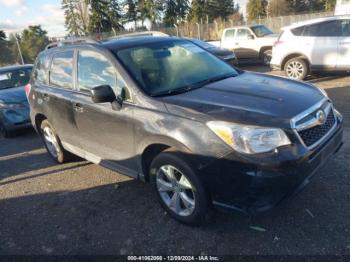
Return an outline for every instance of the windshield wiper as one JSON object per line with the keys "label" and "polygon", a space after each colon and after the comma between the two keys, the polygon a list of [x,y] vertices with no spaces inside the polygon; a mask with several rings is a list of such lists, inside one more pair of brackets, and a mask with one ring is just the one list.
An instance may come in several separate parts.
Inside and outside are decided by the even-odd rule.
{"label": "windshield wiper", "polygon": [[238,74],[231,73],[229,74],[223,75],[208,79],[180,88],[157,93],[150,96],[158,97],[161,96],[166,96],[179,94],[183,93],[196,89],[200,88],[211,83],[217,82],[231,77],[236,77],[237,75]]}

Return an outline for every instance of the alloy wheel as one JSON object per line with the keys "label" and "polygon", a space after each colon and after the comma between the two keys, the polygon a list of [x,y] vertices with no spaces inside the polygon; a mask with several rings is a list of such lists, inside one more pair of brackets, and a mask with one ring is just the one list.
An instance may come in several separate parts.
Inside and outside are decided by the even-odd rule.
{"label": "alloy wheel", "polygon": [[49,126],[45,126],[42,131],[44,139],[44,141],[50,154],[55,158],[57,158],[58,154],[60,151],[60,150],[56,136],[54,132]]}
{"label": "alloy wheel", "polygon": [[303,64],[298,61],[293,61],[287,65],[287,70],[286,70],[288,77],[295,79],[301,79],[302,75],[303,77],[304,71],[305,69]]}
{"label": "alloy wheel", "polygon": [[171,210],[176,214],[184,217],[189,216],[193,213],[195,206],[195,195],[193,189],[193,187],[190,182],[183,173],[176,168],[170,165],[166,165],[159,168],[156,177],[156,182],[157,188],[162,200],[167,206]]}

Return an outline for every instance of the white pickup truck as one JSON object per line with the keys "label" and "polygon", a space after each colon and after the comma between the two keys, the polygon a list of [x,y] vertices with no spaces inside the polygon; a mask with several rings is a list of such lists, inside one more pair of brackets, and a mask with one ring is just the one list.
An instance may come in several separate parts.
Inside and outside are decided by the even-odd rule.
{"label": "white pickup truck", "polygon": [[236,55],[239,60],[246,59],[258,59],[264,62],[265,65],[269,65],[271,60],[272,52],[272,48],[274,44],[278,39],[278,35],[273,33],[270,29],[263,25],[256,25],[252,26],[238,26],[230,28],[224,29],[221,41],[210,41],[209,43],[216,46],[228,49],[234,51]]}

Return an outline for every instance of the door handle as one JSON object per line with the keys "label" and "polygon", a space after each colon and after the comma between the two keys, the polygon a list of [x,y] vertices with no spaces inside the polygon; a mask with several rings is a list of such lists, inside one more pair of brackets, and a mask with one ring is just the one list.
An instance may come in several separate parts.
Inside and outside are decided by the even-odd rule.
{"label": "door handle", "polygon": [[84,112],[84,108],[83,108],[82,104],[78,103],[74,103],[73,106],[74,110],[79,113],[83,113]]}

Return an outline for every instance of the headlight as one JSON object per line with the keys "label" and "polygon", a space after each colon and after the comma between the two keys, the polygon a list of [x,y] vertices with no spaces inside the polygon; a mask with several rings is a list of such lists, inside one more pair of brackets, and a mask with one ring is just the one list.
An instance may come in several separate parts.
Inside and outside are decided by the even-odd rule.
{"label": "headlight", "polygon": [[235,150],[241,153],[250,154],[256,154],[269,152],[279,147],[292,144],[289,139],[283,130],[276,128],[268,128],[252,126],[246,126],[244,125],[213,121],[207,123],[208,127],[220,138],[227,144],[231,146]]}

